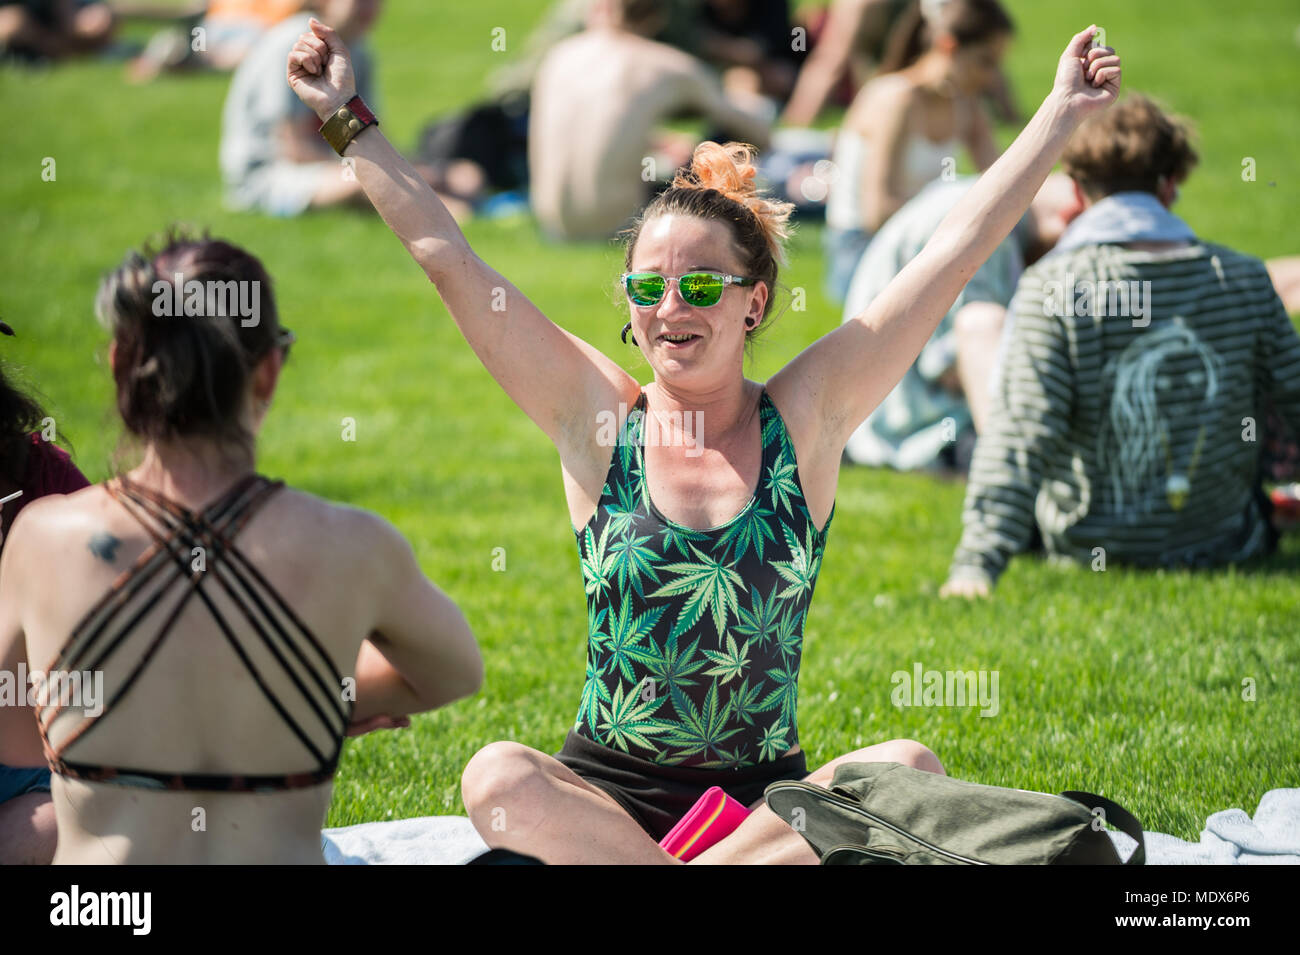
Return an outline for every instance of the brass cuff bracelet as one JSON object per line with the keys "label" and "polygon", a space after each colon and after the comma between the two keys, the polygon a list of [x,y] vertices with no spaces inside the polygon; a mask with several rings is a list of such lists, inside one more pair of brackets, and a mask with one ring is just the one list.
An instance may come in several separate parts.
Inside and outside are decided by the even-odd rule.
{"label": "brass cuff bracelet", "polygon": [[335,110],[321,126],[319,131],[332,148],[341,156],[352,140],[366,128],[372,125],[378,125],[378,121],[374,115],[366,106],[359,95],[352,98],[347,104]]}

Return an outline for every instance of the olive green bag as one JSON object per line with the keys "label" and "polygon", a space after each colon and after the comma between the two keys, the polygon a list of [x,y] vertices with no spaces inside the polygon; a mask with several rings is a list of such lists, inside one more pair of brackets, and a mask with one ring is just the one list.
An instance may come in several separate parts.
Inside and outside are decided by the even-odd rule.
{"label": "olive green bag", "polygon": [[767,805],[804,837],[825,865],[919,864],[1120,864],[1120,859],[1102,823],[1110,823],[1136,840],[1137,846],[1126,864],[1139,866],[1145,859],[1142,827],[1136,818],[1114,802],[1092,794],[1074,791],[1055,795],[972,783],[894,763],[847,763],[837,766],[830,789],[801,781],[775,782],[764,790]]}

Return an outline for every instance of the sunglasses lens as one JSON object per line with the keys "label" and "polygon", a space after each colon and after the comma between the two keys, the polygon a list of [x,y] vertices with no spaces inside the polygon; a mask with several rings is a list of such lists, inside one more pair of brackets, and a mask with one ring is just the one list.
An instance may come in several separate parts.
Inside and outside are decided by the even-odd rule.
{"label": "sunglasses lens", "polygon": [[689,305],[696,307],[707,307],[715,305],[720,300],[724,287],[723,278],[717,274],[707,273],[691,273],[681,277],[679,286],[682,297]]}
{"label": "sunglasses lens", "polygon": [[626,287],[628,296],[637,306],[648,306],[656,304],[661,300],[665,292],[666,282],[662,276],[651,274],[635,274],[627,276]]}

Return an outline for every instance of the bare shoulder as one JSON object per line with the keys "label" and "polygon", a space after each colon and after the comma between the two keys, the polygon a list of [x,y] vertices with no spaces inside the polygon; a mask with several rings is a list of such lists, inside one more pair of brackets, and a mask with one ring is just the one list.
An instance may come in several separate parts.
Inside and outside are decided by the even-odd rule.
{"label": "bare shoulder", "polygon": [[[28,503],[19,513],[5,535],[3,553],[0,557],[0,577],[6,580],[6,587],[15,586],[24,591],[33,581],[55,579],[46,570],[51,567],[66,567],[85,548],[87,540],[104,531],[106,515],[113,501],[101,485],[92,485],[68,494],[45,495]],[[26,569],[42,571],[24,582],[23,575]]]}
{"label": "bare shoulder", "polygon": [[563,63],[576,52],[586,48],[590,40],[586,33],[580,32],[563,38],[554,43],[542,57],[540,66],[545,67]]}
{"label": "bare shoulder", "polygon": [[400,531],[381,515],[362,508],[322,498],[308,492],[285,487],[275,495],[262,526],[250,525],[247,532],[257,537],[248,546],[265,548],[262,553],[246,552],[253,563],[269,561],[279,566],[284,580],[293,581],[306,602],[335,609],[335,622],[347,619],[365,619],[368,625],[377,609],[387,602],[394,587],[405,586],[416,565],[414,552]]}
{"label": "bare shoulder", "polygon": [[630,35],[623,38],[621,42],[626,43],[629,53],[636,56],[640,64],[665,73],[686,76],[710,75],[707,68],[702,61],[680,49],[647,37]]}
{"label": "bare shoulder", "polygon": [[764,386],[773,404],[779,413],[797,449],[806,448],[811,452],[822,429],[817,414],[819,406],[817,401],[819,384],[799,375],[795,367],[789,364],[768,379]]}
{"label": "bare shoulder", "polygon": [[299,489],[285,486],[276,496],[277,524],[290,529],[301,529],[303,535],[295,534],[307,547],[316,548],[315,553],[336,553],[346,557],[346,562],[368,567],[377,558],[391,557],[405,541],[400,532],[388,521],[379,515],[362,508],[329,500]]}
{"label": "bare shoulder", "polygon": [[866,85],[850,107],[855,128],[883,125],[889,119],[898,120],[908,115],[921,104],[922,96],[919,87],[900,73],[891,73],[872,79]]}
{"label": "bare shoulder", "polygon": [[11,548],[36,548],[56,541],[68,532],[78,530],[100,518],[111,505],[112,499],[101,485],[91,485],[68,494],[49,494],[35,499],[26,504],[15,519],[5,539],[5,554],[9,555]]}
{"label": "bare shoulder", "polygon": [[586,61],[589,57],[585,35],[580,33],[560,40],[542,55],[536,69],[532,82],[532,94],[534,98],[548,94],[555,90],[562,90],[570,83],[575,72],[575,65]]}

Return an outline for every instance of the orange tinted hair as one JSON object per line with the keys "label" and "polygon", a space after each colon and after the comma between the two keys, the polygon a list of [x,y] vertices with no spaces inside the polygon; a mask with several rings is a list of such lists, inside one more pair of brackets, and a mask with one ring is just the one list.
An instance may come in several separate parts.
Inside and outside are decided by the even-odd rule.
{"label": "orange tinted hair", "polygon": [[758,193],[756,185],[755,147],[746,144],[705,142],[695,149],[689,170],[678,174],[668,188],[651,201],[630,231],[625,250],[625,267],[630,270],[635,246],[641,230],[647,222],[664,215],[681,215],[725,223],[729,228],[746,276],[765,282],[769,292],[763,319],[771,312],[779,266],[785,262],[785,246],[789,233],[789,217],[795,206]]}

